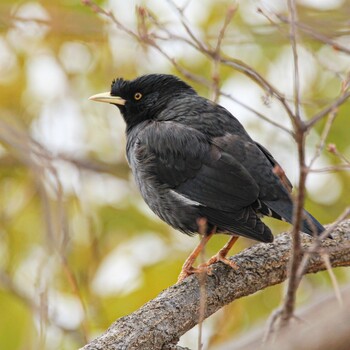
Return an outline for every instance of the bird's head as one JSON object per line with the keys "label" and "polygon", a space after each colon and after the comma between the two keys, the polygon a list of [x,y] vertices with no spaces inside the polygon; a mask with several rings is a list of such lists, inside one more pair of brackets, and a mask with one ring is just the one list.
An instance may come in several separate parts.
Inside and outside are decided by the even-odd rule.
{"label": "bird's head", "polygon": [[111,87],[111,91],[91,96],[90,99],[94,101],[104,102],[113,104],[118,107],[122,114],[128,127],[131,127],[145,120],[152,119],[156,119],[160,112],[164,110],[169,103],[175,99],[190,94],[197,94],[192,88],[183,81],[173,75],[157,74],[149,74],[137,78],[133,80],[126,80],[119,78],[113,81]]}

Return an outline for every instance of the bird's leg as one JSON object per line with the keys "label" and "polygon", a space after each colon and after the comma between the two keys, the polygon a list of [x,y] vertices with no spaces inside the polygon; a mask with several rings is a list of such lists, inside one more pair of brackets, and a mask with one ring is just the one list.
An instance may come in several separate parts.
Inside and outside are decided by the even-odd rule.
{"label": "bird's leg", "polygon": [[200,273],[207,270],[205,266],[196,268],[193,265],[196,259],[202,250],[203,250],[207,243],[213,235],[215,233],[215,229],[208,234],[204,234],[203,237],[200,242],[192,252],[186,260],[178,277],[177,283],[179,283],[184,279],[192,274],[196,273]]}
{"label": "bird's leg", "polygon": [[238,266],[232,261],[226,258],[227,254],[238,239],[240,237],[236,236],[232,236],[228,242],[225,245],[217,254],[212,257],[205,263],[200,265],[199,268],[207,268],[211,265],[215,263],[220,261],[225,264],[228,265],[234,269],[238,269]]}

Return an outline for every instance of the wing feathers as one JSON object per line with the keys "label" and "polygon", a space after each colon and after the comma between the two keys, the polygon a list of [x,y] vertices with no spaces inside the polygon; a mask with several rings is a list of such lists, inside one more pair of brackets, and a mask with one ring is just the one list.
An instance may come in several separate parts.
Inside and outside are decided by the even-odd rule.
{"label": "wing feathers", "polygon": [[[250,139],[246,133],[237,134],[229,133],[217,136],[208,135],[195,128],[174,121],[152,122],[137,135],[138,141],[134,149],[136,161],[146,176],[153,179],[157,186],[169,190],[169,195],[177,194],[183,204],[198,208],[199,214],[208,218],[210,224],[217,226],[220,231],[227,231],[258,240],[264,242],[271,242],[273,238],[270,229],[259,220],[258,214],[268,215],[278,219],[292,222],[293,208],[289,193],[291,185],[280,166],[270,153],[262,146]],[[305,212],[312,224],[304,220],[303,225],[303,231],[312,234],[312,226],[316,227],[318,233],[324,230],[321,224],[309,214]]]}

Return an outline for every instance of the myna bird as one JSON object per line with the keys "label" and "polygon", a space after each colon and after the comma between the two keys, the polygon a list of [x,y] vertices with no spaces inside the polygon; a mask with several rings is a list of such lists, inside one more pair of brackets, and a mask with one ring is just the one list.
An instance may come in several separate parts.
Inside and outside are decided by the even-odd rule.
{"label": "myna bird", "polygon": [[[235,264],[225,257],[236,240],[241,236],[263,242],[273,242],[273,236],[270,229],[261,220],[262,215],[292,223],[293,215],[293,202],[290,195],[292,186],[280,165],[266,148],[251,139],[239,121],[223,107],[198,95],[193,88],[175,76],[160,74],[150,74],[131,80],[117,79],[112,82],[111,91],[91,96],[90,100],[114,104],[118,107],[125,121],[127,141],[126,150],[127,158],[138,187],[146,203],[159,217],[174,228],[188,235],[199,233],[204,237],[186,261],[179,276],[179,281],[192,273],[200,271],[215,262],[220,261],[235,268]],[[225,233],[231,237],[228,243],[200,269],[192,267],[197,256],[214,233]],[[320,235],[325,229],[311,214],[304,210],[301,227],[303,232],[312,235]]]}

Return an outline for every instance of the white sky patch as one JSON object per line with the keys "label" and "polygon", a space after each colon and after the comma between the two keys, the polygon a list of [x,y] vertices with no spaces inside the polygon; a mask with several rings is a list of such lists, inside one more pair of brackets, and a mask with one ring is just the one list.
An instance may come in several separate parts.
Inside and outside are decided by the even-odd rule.
{"label": "white sky patch", "polygon": [[[86,127],[77,102],[67,96],[63,98],[57,99],[43,105],[40,114],[32,125],[32,134],[34,138],[45,146],[49,150],[54,153],[73,153],[75,156],[80,155],[85,153],[85,127]],[[51,94],[55,94],[53,90]]]}
{"label": "white sky patch", "polygon": [[[318,202],[327,205],[333,204],[338,199],[341,194],[342,188],[342,184],[336,173],[314,173],[310,172],[307,178],[306,186],[308,195],[316,202]],[[317,134],[315,130],[312,129],[306,140],[305,153],[306,164],[308,165],[313,158],[320,140],[320,135]],[[323,152],[316,160],[311,169],[317,169],[330,166],[332,165],[327,155]]]}
{"label": "white sky patch", "polygon": [[[292,50],[290,46],[286,46],[278,55],[274,62],[271,62],[267,76],[267,80],[273,85],[277,87],[281,92],[287,96],[293,96],[294,86],[294,68]],[[314,81],[317,77],[317,70],[318,64],[314,57],[306,50],[300,46],[298,46],[299,79],[300,87],[300,94],[306,92],[312,86]]]}
{"label": "white sky patch", "polygon": [[[64,341],[68,341],[68,338],[62,329],[52,324],[45,324],[45,339],[43,339],[46,343],[42,345],[44,349],[62,349],[62,342]],[[39,317],[35,317],[35,324],[38,334],[40,334],[41,325]]]}
{"label": "white sky patch", "polygon": [[[274,0],[264,0],[260,1],[252,0],[238,0],[240,14],[245,22],[250,25],[255,26],[270,24],[269,23],[268,19],[257,11],[259,7],[265,8],[269,11],[274,12],[282,12],[286,11],[287,7],[286,1]],[[271,28],[268,29],[271,30]]]}
{"label": "white sky patch", "polygon": [[316,202],[326,205],[330,205],[335,203],[339,198],[342,192],[343,187],[341,182],[338,178],[336,174],[326,173],[310,173],[307,179],[306,185],[308,196]]}
{"label": "white sky patch", "polygon": [[85,174],[81,179],[81,191],[79,195],[82,200],[86,200],[92,203],[102,204],[114,204],[119,202],[130,194],[130,187],[128,182],[124,180],[118,179],[114,176],[108,174],[96,173],[90,172],[92,173]]}
{"label": "white sky patch", "polygon": [[125,23],[129,24],[130,26],[135,25],[136,25],[136,21],[135,10],[136,5],[139,5],[139,1],[133,0],[126,1],[122,0],[109,0],[107,3],[105,8],[107,8],[111,10],[115,15],[118,19],[120,19]]}
{"label": "white sky patch", "polygon": [[45,183],[48,194],[52,195],[52,198],[57,199],[57,180],[58,177],[59,182],[62,187],[64,194],[68,194],[73,193],[77,194],[81,193],[81,177],[79,171],[75,166],[68,162],[60,160],[56,160],[51,163],[56,169],[57,179],[55,175],[47,169],[45,173]]}
{"label": "white sky patch", "polygon": [[47,286],[50,285],[55,277],[55,273],[57,269],[57,262],[55,256],[49,256],[43,247],[33,246],[31,250],[27,254],[27,256],[22,259],[20,264],[16,270],[14,276],[14,283],[19,287],[21,291],[25,293],[32,298],[39,297],[41,292],[47,291]]}
{"label": "white sky patch", "polygon": [[61,63],[62,61],[63,66],[68,73],[82,73],[86,74],[90,71],[91,67],[92,59],[92,54],[89,48],[85,45],[81,43],[77,42],[66,42],[61,45],[59,52],[59,56]]}
{"label": "white sky patch", "polygon": [[[84,106],[83,112],[85,119],[89,126],[86,139],[90,140],[86,145],[86,149],[98,155],[99,160],[109,163],[112,163],[121,161],[125,161],[126,157],[125,152],[126,143],[125,128],[126,128],[125,123],[119,111],[116,107],[109,104],[98,103],[90,101],[89,100],[90,106]],[[105,90],[107,91],[109,87],[107,84]],[[96,91],[97,93],[102,91]]]}
{"label": "white sky patch", "polygon": [[[336,50],[328,45],[324,45],[317,51],[317,56],[320,62],[326,67],[333,72],[337,72],[341,73],[345,72],[349,69],[350,63],[350,58],[349,54]],[[339,42],[338,43],[347,48],[350,47],[350,35],[344,36],[335,41]]]}
{"label": "white sky patch", "polygon": [[178,252],[186,252],[189,254],[195,247],[199,242],[199,237],[200,236],[196,235],[192,237],[182,233],[179,231],[172,228],[170,228],[171,232],[171,245],[170,243],[171,250],[175,255],[177,251]]}
{"label": "white sky patch", "polygon": [[153,264],[165,258],[168,254],[169,248],[161,238],[152,233],[143,233],[121,244],[110,253],[102,262],[96,274],[92,283],[92,288],[96,294],[103,296],[120,293],[125,294],[129,293],[139,287],[141,283],[142,273],[142,267]]}
{"label": "white sky patch", "polygon": [[306,6],[314,8],[318,10],[323,10],[323,11],[335,9],[339,7],[343,4],[344,4],[345,0],[298,0],[299,3]]}
{"label": "white sky patch", "polygon": [[34,38],[38,40],[45,36],[49,29],[48,25],[44,23],[36,21],[35,20],[45,21],[49,21],[50,19],[48,12],[37,2],[25,2],[23,5],[19,6],[18,10],[13,14],[17,17],[25,19],[31,19],[34,21],[23,21],[19,20],[14,22],[16,27],[24,37],[29,38]]}
{"label": "white sky patch", "polygon": [[65,329],[69,329],[74,330],[78,328],[84,317],[84,312],[80,301],[76,297],[56,291],[49,293],[48,299],[49,315],[50,319],[57,325],[62,327]]}
{"label": "white sky patch", "polygon": [[112,252],[104,259],[99,268],[92,283],[92,290],[97,294],[101,296],[106,296],[116,294],[127,294],[138,288],[141,284],[141,273],[139,267],[134,265],[134,263],[131,257],[123,255],[118,256]]}
{"label": "white sky patch", "polygon": [[56,255],[49,255],[42,247],[34,246],[21,262],[14,274],[14,282],[22,292],[32,299],[39,307],[43,293],[48,295],[49,317],[62,327],[70,329],[76,329],[81,322],[84,316],[83,310],[80,302],[76,297],[58,292],[49,287],[52,285],[58,267]]}
{"label": "white sky patch", "polygon": [[67,90],[67,78],[61,67],[53,56],[49,54],[43,54],[34,56],[28,59],[26,67],[27,71],[28,93],[32,95],[40,102],[46,102],[63,95]]}
{"label": "white sky patch", "polygon": [[[214,334],[215,330],[215,326],[220,318],[219,314],[213,315],[202,323],[202,338],[203,350],[209,350],[208,345],[209,340]],[[198,337],[199,327],[198,325],[182,335],[178,343],[179,346],[187,347],[191,349],[198,349]],[[221,309],[219,312],[220,313]]]}
{"label": "white sky patch", "polygon": [[[223,90],[226,91],[243,103],[248,106],[263,114],[270,119],[290,129],[291,123],[284,109],[280,106],[279,102],[272,99],[268,105],[264,104],[263,100],[264,92],[253,82],[247,78],[239,75],[227,80],[223,86]],[[229,110],[243,125],[248,131],[252,138],[266,146],[271,142],[271,137],[275,138],[280,137],[282,141],[289,142],[289,136],[284,132],[278,129],[274,126],[262,120],[254,113],[248,110],[244,107],[233,101],[225,97],[221,97],[220,104]]]}
{"label": "white sky patch", "polygon": [[[336,173],[314,173],[310,172],[307,178],[306,185],[307,192],[309,197],[316,202],[326,205],[330,205],[336,202],[341,194],[342,190],[342,184],[338,177]],[[325,155],[321,155],[315,162],[312,168],[317,169],[330,166],[332,165],[328,159]],[[307,144],[306,151],[306,164],[308,164],[312,158],[315,152],[315,147]],[[319,139],[319,136],[314,132],[310,135]]]}

